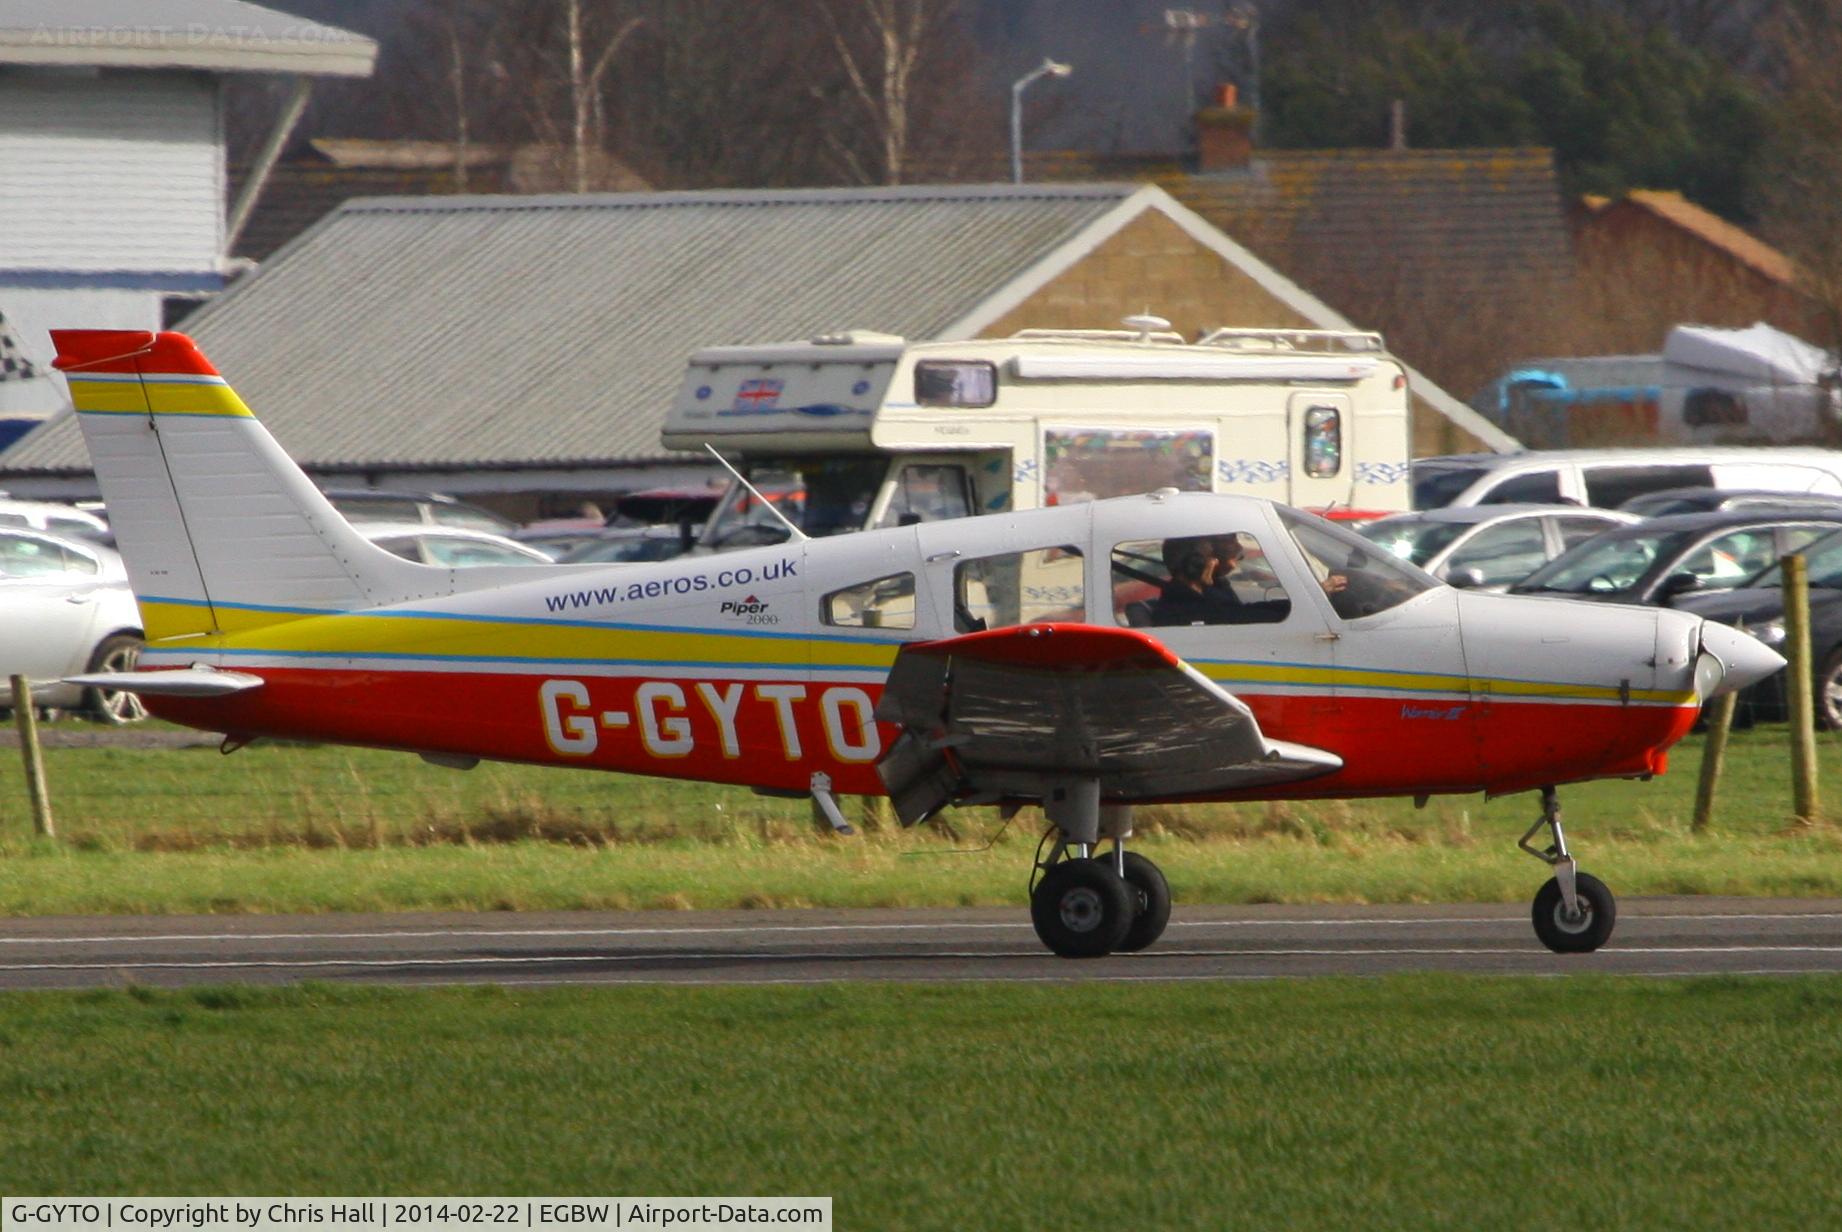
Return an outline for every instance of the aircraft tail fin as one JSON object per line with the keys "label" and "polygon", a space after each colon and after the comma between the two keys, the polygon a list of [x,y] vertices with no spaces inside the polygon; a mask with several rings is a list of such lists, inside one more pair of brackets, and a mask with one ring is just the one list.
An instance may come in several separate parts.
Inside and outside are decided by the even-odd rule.
{"label": "aircraft tail fin", "polygon": [[242,631],[330,611],[353,610],[427,593],[420,567],[375,547],[347,523],[265,429],[189,338],[173,331],[63,330],[52,333],[102,492],[150,641]]}

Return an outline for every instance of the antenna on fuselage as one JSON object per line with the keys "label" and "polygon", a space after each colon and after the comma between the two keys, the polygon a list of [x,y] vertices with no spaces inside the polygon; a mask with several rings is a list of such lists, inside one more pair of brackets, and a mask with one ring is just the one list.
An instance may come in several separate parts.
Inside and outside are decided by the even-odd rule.
{"label": "antenna on fuselage", "polygon": [[779,521],[789,530],[794,541],[808,541],[810,537],[781,513],[779,509],[759,492],[739,470],[732,465],[709,443],[705,442],[704,447],[737,481]]}

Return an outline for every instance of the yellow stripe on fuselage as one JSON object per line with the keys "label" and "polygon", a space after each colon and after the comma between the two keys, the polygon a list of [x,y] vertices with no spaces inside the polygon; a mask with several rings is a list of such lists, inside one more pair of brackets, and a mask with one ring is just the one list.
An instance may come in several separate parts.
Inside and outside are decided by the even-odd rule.
{"label": "yellow stripe on fuselage", "polygon": [[157,414],[250,417],[252,413],[231,387],[219,381],[192,379],[165,379],[155,376],[138,379],[108,379],[73,375],[68,378],[73,404],[78,412],[110,414]]}
{"label": "yellow stripe on fuselage", "polygon": [[[185,640],[187,647],[310,655],[396,656],[542,662],[560,660],[615,661],[656,664],[666,672],[675,664],[724,664],[804,668],[815,660],[827,665],[888,669],[898,649],[893,644],[811,642],[803,638],[763,637],[709,630],[662,630],[482,620],[379,613],[298,615],[219,607],[220,635]],[[144,618],[153,621],[155,608],[168,607],[176,618],[186,605],[144,604]]]}

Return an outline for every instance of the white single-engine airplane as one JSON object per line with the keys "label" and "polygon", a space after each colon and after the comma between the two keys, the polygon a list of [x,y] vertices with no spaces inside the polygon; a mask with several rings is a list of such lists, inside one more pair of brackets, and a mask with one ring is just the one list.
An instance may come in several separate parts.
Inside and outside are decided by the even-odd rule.
{"label": "white single-engine airplane", "polygon": [[1126,848],[1134,803],[1542,791],[1542,814],[1519,844],[1554,869],[1532,907],[1537,936],[1555,952],[1593,951],[1613,930],[1615,901],[1600,881],[1576,870],[1562,831],[1555,783],[1657,774],[1706,699],[1769,675],[1783,660],[1748,635],[1674,611],[1456,591],[1327,522],[1266,500],[1170,491],[1025,512],[913,525],[652,564],[445,569],[408,562],[370,544],[337,514],[189,340],[178,333],[79,330],[53,334],[144,620],[147,646],[137,673],[80,679],[141,694],[155,714],[242,741],[278,735],[406,750],[461,768],[489,758],[726,782],[813,798],[842,829],[833,793],[888,794],[906,825],[951,804],[1041,805],[1051,823],[1032,872],[1031,911],[1040,938],[1059,955],[1094,956],[1151,945],[1169,920],[1169,889],[1154,864]]}

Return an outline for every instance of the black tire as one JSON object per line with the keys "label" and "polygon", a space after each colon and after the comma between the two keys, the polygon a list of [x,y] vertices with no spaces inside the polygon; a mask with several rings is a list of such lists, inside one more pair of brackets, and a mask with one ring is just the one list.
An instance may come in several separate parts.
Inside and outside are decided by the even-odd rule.
{"label": "black tire", "polygon": [[1133,922],[1136,896],[1107,860],[1072,859],[1052,865],[1038,883],[1031,897],[1031,918],[1040,940],[1057,955],[1069,958],[1103,957],[1119,948]]}
{"label": "black tire", "polygon": [[1558,880],[1551,879],[1541,887],[1533,901],[1532,919],[1536,936],[1550,950],[1557,953],[1587,953],[1597,950],[1610,938],[1616,921],[1616,905],[1612,892],[1598,879],[1586,873],[1576,873],[1575,885],[1583,916],[1574,922],[1565,919],[1563,901]]}
{"label": "black tire", "polygon": [[1817,669],[1813,682],[1813,708],[1817,724],[1827,730],[1842,730],[1842,645],[1830,650]]}
{"label": "black tire", "polygon": [[[91,688],[84,691],[83,708],[97,722],[108,725],[123,725],[146,719],[147,712],[138,696],[125,691]],[[133,671],[144,643],[141,638],[130,634],[115,634],[103,640],[92,655],[88,672]]]}
{"label": "black tire", "polygon": [[1135,909],[1133,919],[1124,939],[1117,948],[1118,952],[1136,952],[1144,950],[1159,939],[1168,925],[1172,906],[1171,893],[1166,879],[1155,863],[1136,852],[1128,851],[1124,858],[1124,878],[1133,896]]}

